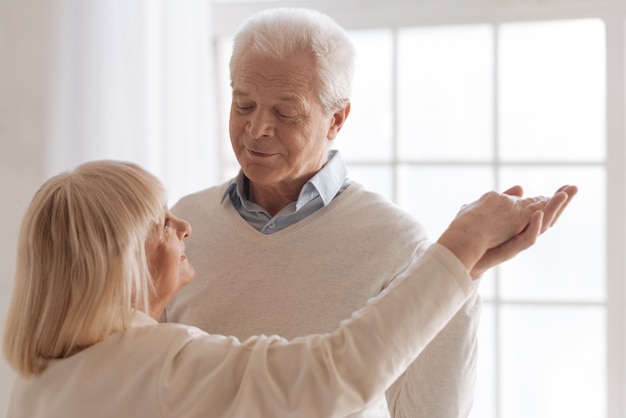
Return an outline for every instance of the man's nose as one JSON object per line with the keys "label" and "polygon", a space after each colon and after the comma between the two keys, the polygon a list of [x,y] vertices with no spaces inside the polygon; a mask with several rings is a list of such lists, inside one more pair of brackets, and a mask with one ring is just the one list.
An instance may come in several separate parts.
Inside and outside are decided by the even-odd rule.
{"label": "man's nose", "polygon": [[273,116],[270,112],[266,110],[262,110],[258,109],[253,113],[248,121],[247,126],[247,130],[249,135],[253,138],[257,138],[268,137],[273,136],[274,127],[274,123]]}

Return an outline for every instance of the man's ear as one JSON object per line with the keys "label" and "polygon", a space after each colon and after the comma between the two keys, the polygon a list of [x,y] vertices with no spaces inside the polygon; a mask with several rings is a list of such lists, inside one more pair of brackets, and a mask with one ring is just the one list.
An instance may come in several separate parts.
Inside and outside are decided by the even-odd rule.
{"label": "man's ear", "polygon": [[351,106],[349,102],[345,107],[335,112],[332,116],[331,124],[327,135],[327,139],[334,140],[338,133],[341,129],[350,112]]}

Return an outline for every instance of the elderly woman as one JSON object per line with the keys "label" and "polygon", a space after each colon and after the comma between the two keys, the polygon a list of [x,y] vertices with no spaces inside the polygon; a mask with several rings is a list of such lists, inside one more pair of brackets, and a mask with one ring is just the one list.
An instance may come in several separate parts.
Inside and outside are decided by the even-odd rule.
{"label": "elderly woman", "polygon": [[51,178],[37,191],[25,215],[20,233],[15,286],[4,337],[4,355],[19,374],[10,399],[8,417],[258,417],[323,417],[344,416],[359,409],[388,388],[471,295],[472,280],[467,272],[492,248],[520,247],[520,241],[531,244],[542,229],[543,212],[557,214],[567,201],[567,193],[558,193],[552,198],[525,198],[490,192],[463,209],[437,244],[432,245],[398,280],[330,334],[301,337],[288,341],[277,336],[256,336],[242,342],[233,337],[208,334],[190,326],[157,323],[164,308],[179,288],[193,280],[194,269],[185,255],[184,239],[192,232],[189,223],[170,214],[161,182],[134,163],[96,160]]}

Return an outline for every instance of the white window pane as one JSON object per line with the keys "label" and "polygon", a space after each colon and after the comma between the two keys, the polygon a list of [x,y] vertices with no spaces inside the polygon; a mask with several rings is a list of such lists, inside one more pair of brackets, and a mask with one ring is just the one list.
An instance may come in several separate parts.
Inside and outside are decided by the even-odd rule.
{"label": "white window pane", "polygon": [[519,161],[530,160],[572,160],[596,161],[603,158],[605,153],[605,29],[602,20],[561,21],[503,24],[499,34],[499,105],[501,150],[503,159]]}
{"label": "white window pane", "polygon": [[347,161],[354,160],[382,161],[390,159],[392,154],[392,117],[393,113],[392,102],[392,35],[390,30],[371,30],[367,31],[354,31],[349,33],[356,50],[355,69],[351,102],[351,112],[333,146],[341,150],[342,154]]}
{"label": "white window pane", "polygon": [[237,161],[232,150],[229,133],[229,120],[232,92],[230,84],[229,62],[232,51],[232,37],[224,37],[219,39],[216,45],[216,55],[217,91],[218,95],[217,110],[220,127],[219,131],[220,135],[220,148],[222,160],[229,163]]}
{"label": "white window pane", "polygon": [[465,26],[407,29],[398,32],[398,139],[401,159],[484,160],[493,156],[493,28],[488,25],[471,25]]}
{"label": "white window pane", "polygon": [[[493,189],[493,174],[491,169],[486,167],[461,166],[424,167],[420,166],[400,166],[398,173],[398,204],[418,219],[425,227],[430,238],[435,241],[450,223],[457,214],[462,205],[476,200],[487,191]],[[459,179],[463,179],[460,187]]]}
{"label": "white window pane", "polygon": [[507,262],[501,267],[502,277],[500,284],[502,298],[568,301],[569,300],[602,301],[605,296],[605,212],[606,191],[604,169],[597,167],[536,168],[519,168],[504,169],[501,174],[502,182],[508,185],[517,184],[524,186],[527,195],[551,195],[561,184],[574,184],[579,187],[579,191],[553,228],[542,235],[533,247]]}
{"label": "white window pane", "polygon": [[392,200],[392,169],[387,166],[376,166],[370,165],[364,166],[352,165],[348,164],[348,177],[353,180],[365,186],[369,190],[380,194],[389,200]]}
{"label": "white window pane", "polygon": [[606,343],[604,309],[599,307],[572,307],[504,306],[502,310],[500,331],[501,335],[502,383],[500,388],[503,418],[552,418],[559,417],[578,418],[601,417],[606,416],[605,394],[606,390]]}

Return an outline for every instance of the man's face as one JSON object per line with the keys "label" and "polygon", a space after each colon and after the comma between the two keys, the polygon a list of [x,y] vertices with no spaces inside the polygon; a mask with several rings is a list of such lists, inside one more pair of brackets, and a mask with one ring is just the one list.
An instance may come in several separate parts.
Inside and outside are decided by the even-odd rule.
{"label": "man's face", "polygon": [[315,94],[316,81],[313,57],[302,55],[280,61],[247,52],[241,57],[233,76],[233,92],[230,116],[230,136],[233,149],[240,165],[253,186],[269,187],[289,191],[299,190],[326,163],[328,142],[335,137],[343,120],[338,123],[336,114],[325,112]]}

